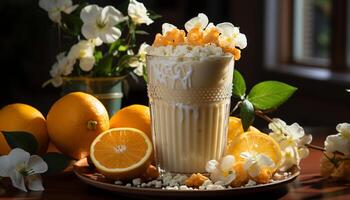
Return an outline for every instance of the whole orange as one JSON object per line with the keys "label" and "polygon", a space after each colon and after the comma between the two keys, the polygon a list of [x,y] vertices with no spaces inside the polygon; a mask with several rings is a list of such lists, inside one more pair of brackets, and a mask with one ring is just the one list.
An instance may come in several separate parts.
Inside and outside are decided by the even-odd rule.
{"label": "whole orange", "polygon": [[80,159],[89,155],[90,146],[94,139],[101,133],[109,129],[109,119],[107,111],[101,102],[93,96],[82,92],[74,92],[66,95],[54,103],[47,116],[47,125],[50,138],[52,142],[57,148],[61,152],[76,159]]}
{"label": "whole orange", "polygon": [[113,116],[110,120],[110,127],[113,128],[119,128],[124,127],[135,128],[140,130],[145,133],[150,139],[152,138],[151,129],[150,111],[149,107],[142,105],[135,104],[123,108],[113,115]]}
{"label": "whole orange", "polygon": [[[32,134],[36,139],[38,143],[38,152],[36,153],[42,154],[46,152],[48,146],[49,140],[48,134],[47,132],[46,121],[42,113],[33,107],[29,105],[18,103],[14,103],[16,104],[11,104],[4,107],[0,110],[0,131],[21,131],[27,132]],[[2,133],[0,132],[0,155],[4,155],[9,153],[11,149],[7,143]]]}

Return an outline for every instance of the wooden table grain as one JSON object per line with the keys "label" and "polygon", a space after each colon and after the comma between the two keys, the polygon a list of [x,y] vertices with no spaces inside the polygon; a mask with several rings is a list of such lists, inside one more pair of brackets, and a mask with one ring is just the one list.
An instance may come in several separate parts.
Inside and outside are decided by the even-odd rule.
{"label": "wooden table grain", "polygon": [[[20,199],[27,200],[42,199],[57,200],[84,199],[84,200],[101,199],[111,200],[128,199],[115,193],[114,193],[95,188],[85,184],[78,179],[72,172],[68,172],[59,175],[43,177],[43,182],[46,190],[42,192],[30,192],[26,193],[12,188],[8,180],[2,180],[1,186],[6,190],[0,189],[0,199]],[[319,174],[319,163],[322,153],[318,151],[311,150],[309,157],[302,161],[301,168],[301,174],[297,180],[288,186],[288,191],[280,195],[279,199],[285,200],[294,199],[333,199],[337,200],[350,199],[350,183],[342,183],[322,178]],[[312,134],[314,138],[313,144],[322,145],[326,135],[335,133],[335,129],[325,128],[307,128],[307,132]],[[267,196],[260,199],[272,199]]]}

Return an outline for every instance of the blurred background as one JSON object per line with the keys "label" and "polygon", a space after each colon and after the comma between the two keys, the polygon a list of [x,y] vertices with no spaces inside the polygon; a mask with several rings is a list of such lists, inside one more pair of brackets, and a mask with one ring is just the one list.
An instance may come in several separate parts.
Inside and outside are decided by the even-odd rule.
{"label": "blurred background", "polygon": [[[328,126],[333,127],[340,122],[350,121],[350,93],[345,90],[350,87],[350,2],[345,0],[219,0],[215,1],[211,0],[140,0],[148,8],[164,16],[144,29],[151,34],[147,36],[139,37],[138,41],[151,44],[156,33],[161,32],[161,23],[168,22],[180,27],[189,19],[195,16],[200,12],[206,13],[212,22],[217,23],[228,21],[240,27],[241,32],[246,34],[248,41],[248,47],[242,51],[242,58],[234,65],[243,75],[247,81],[249,88],[259,81],[268,80],[277,80],[286,82],[299,88],[296,94],[276,112],[270,113],[271,117],[280,117],[291,123],[296,121],[305,126]],[[10,103],[20,102],[29,104],[37,108],[46,115],[50,107],[60,96],[61,89],[50,85],[42,89],[42,84],[49,79],[49,72],[61,45],[58,40],[57,28],[49,19],[46,12],[38,7],[38,0],[1,0],[0,5],[1,28],[0,51],[1,60],[0,85],[0,107]],[[130,77],[130,92],[123,98],[123,106],[135,103],[147,105],[148,101],[145,82],[140,79],[138,84]],[[101,6],[108,5],[118,6],[124,0],[95,0],[88,3],[97,3]],[[257,120],[258,127],[264,125],[263,121]]]}

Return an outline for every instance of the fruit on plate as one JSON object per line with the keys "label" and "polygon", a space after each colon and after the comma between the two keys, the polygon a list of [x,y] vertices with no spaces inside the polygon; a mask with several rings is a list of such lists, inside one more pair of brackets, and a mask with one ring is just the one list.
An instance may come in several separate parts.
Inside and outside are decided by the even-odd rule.
{"label": "fruit on plate", "polygon": [[54,103],[47,116],[47,125],[50,138],[52,142],[57,148],[61,152],[75,159],[80,159],[88,156],[91,143],[100,133],[109,129],[109,119],[107,111],[101,102],[91,95],[80,92],[74,92],[66,95]]}
{"label": "fruit on plate", "polygon": [[260,132],[250,131],[242,134],[235,139],[231,144],[227,150],[226,154],[235,156],[236,160],[244,162],[245,160],[240,155],[241,153],[246,152],[251,152],[259,154],[264,154],[264,155],[269,157],[275,163],[275,167],[278,167],[279,163],[281,162],[282,156],[281,150],[279,145],[273,138],[266,134]]}
{"label": "fruit on plate", "polygon": [[[16,104],[11,104],[4,107],[0,110],[0,131],[21,131],[27,132],[32,134],[36,139],[38,143],[38,152],[36,153],[42,154],[46,152],[49,142],[49,137],[47,132],[46,121],[42,113],[33,107],[29,105],[18,103],[14,103]],[[7,143],[2,133],[0,132],[0,155],[4,155],[9,153],[11,149]]]}
{"label": "fruit on plate", "polygon": [[[241,120],[240,118],[230,116],[229,119],[229,123],[227,139],[227,147],[229,147],[232,142],[233,141],[244,132]],[[248,129],[248,131],[260,132],[259,130],[252,126],[251,125]]]}
{"label": "fruit on plate", "polygon": [[270,179],[277,169],[282,159],[282,154],[281,149],[278,143],[270,136],[260,132],[250,131],[242,134],[235,139],[230,145],[227,150],[226,154],[235,156],[237,162],[245,162],[245,158],[241,157],[241,153],[246,152],[257,155],[258,154],[262,154],[270,158],[274,163],[274,167],[267,167],[262,169],[256,177],[250,177],[258,183],[267,183]]}
{"label": "fruit on plate", "polygon": [[139,177],[145,172],[150,165],[152,150],[152,145],[150,140],[145,133],[137,129],[131,128],[115,128],[106,131],[99,135],[93,142],[90,149],[90,157],[97,170],[102,174],[109,178],[116,180],[124,180]]}
{"label": "fruit on plate", "polygon": [[113,115],[113,116],[110,120],[110,127],[113,128],[127,127],[134,128],[138,129],[145,133],[151,140],[152,137],[151,132],[151,128],[150,111],[149,107],[142,105],[135,104],[123,108]]}

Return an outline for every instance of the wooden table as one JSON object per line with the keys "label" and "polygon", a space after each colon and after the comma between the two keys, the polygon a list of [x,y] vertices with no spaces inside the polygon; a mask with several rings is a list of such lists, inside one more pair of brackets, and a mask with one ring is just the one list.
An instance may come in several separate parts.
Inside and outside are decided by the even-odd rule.
{"label": "wooden table", "polygon": [[[94,199],[111,199],[115,200],[122,199],[128,199],[117,194],[105,191],[86,185],[76,178],[74,174],[70,172],[62,174],[48,177],[44,177],[44,185],[46,189],[44,192],[31,192],[27,193],[21,192],[11,187],[9,181],[3,181],[2,186],[6,188],[6,192],[0,190],[0,199],[43,199],[58,200],[81,199],[87,200]],[[319,163],[322,153],[314,150],[311,150],[309,157],[302,161],[301,167],[302,169],[300,177],[296,181],[289,185],[287,192],[281,195],[281,199],[285,200],[290,199],[350,199],[350,183],[339,183],[329,180],[322,179],[319,174]],[[314,140],[313,144],[322,145],[323,142],[326,135],[335,133],[334,128],[312,128],[307,130],[308,133],[312,133]],[[267,200],[272,198],[266,197]]]}

